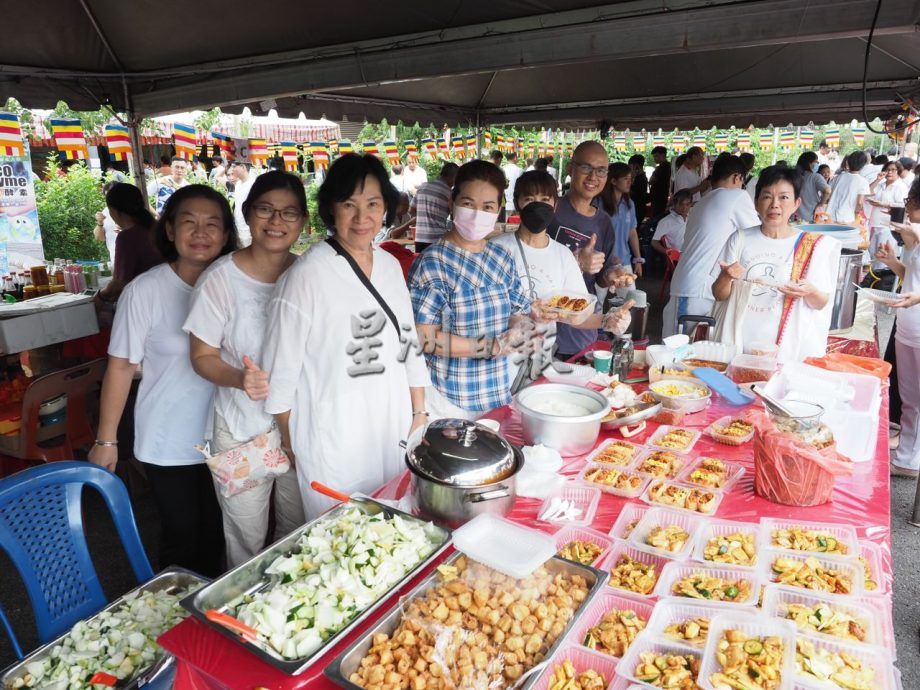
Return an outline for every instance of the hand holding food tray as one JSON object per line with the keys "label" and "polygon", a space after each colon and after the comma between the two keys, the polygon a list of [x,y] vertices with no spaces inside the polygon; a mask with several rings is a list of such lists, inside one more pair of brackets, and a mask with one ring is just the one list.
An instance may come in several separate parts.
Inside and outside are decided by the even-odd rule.
{"label": "hand holding food tray", "polygon": [[[335,643],[385,601],[388,594],[407,581],[449,545],[449,531],[367,498],[345,503],[299,529],[181,602],[195,617],[284,673],[294,675],[302,672],[322,656],[322,652]],[[226,614],[256,632],[256,636],[239,634],[243,627],[228,627],[208,616],[211,611]]]}
{"label": "hand holding food tray", "polygon": [[544,313],[563,320],[572,325],[578,325],[584,322],[594,311],[597,300],[597,296],[585,292],[569,291],[555,291],[540,297]]}

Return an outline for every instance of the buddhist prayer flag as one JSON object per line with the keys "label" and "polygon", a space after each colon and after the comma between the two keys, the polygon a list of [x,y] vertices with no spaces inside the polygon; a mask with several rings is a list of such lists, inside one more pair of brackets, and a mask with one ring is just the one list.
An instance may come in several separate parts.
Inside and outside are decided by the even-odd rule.
{"label": "buddhist prayer flag", "polygon": [[438,156],[437,147],[433,139],[431,138],[425,138],[421,140],[421,145],[425,152],[427,152],[431,159],[432,160],[437,160]]}
{"label": "buddhist prayer flag", "polygon": [[751,134],[748,132],[740,132],[737,137],[736,143],[738,147],[741,151],[750,151],[752,147],[751,144]]}
{"label": "buddhist prayer flag", "polygon": [[257,165],[265,164],[269,157],[269,152],[267,143],[265,139],[249,139],[249,154],[250,162]]}
{"label": "buddhist prayer flag", "polygon": [[315,169],[319,170],[323,170],[327,168],[329,164],[329,152],[325,143],[321,141],[315,141],[310,143],[310,151],[312,155]]}
{"label": "buddhist prayer flag", "polygon": [[174,123],[173,127],[174,133],[174,143],[176,151],[176,156],[189,161],[193,160],[196,151],[197,143],[197,135],[195,127],[181,123]]}
{"label": "buddhist prayer flag", "polygon": [[[568,142],[566,145],[566,150],[568,157],[572,157],[574,153],[574,149],[575,147],[573,142]],[[640,149],[636,145],[637,150],[644,150],[645,146],[645,142],[643,137],[642,142],[642,149]]]}
{"label": "buddhist prayer flag", "polygon": [[616,134],[614,138],[613,142],[615,150],[620,151],[626,151],[626,139],[625,135],[621,134]]}
{"label": "buddhist prayer flag", "polygon": [[454,136],[452,139],[452,146],[454,155],[461,160],[465,157],[464,139],[462,136]]}
{"label": "buddhist prayer flag", "polygon": [[380,154],[378,146],[376,142],[372,141],[367,141],[362,143],[363,151],[365,155],[371,155],[379,158]]}
{"label": "buddhist prayer flag", "polygon": [[89,157],[88,148],[81,124],[78,119],[51,119],[50,123],[56,146],[63,156],[68,160],[82,159],[86,161]]}
{"label": "buddhist prayer flag", "polygon": [[491,132],[487,130],[483,134],[483,148],[487,150],[491,151],[492,145],[492,136]]}
{"label": "buddhist prayer flag", "polygon": [[666,139],[664,135],[654,135],[653,140],[653,147],[666,146]]}
{"label": "buddhist prayer flag", "polygon": [[213,141],[218,147],[222,156],[228,161],[235,159],[235,147],[232,138],[228,135],[216,132],[211,132],[211,137]]}
{"label": "buddhist prayer flag", "polygon": [[298,165],[298,151],[297,144],[292,141],[282,141],[280,144],[281,156],[283,160],[286,172],[296,172]]}
{"label": "buddhist prayer flag", "polygon": [[784,150],[790,150],[795,148],[796,142],[796,133],[793,131],[785,131],[780,134],[780,147]]}
{"label": "buddhist prayer flag", "polygon": [[707,146],[707,137],[706,133],[701,132],[694,135],[693,141],[693,145],[699,147],[705,151]]}
{"label": "buddhist prayer flag", "polygon": [[349,140],[342,140],[337,143],[337,148],[339,155],[343,155],[353,153],[353,149],[352,144]]}
{"label": "buddhist prayer flag", "polygon": [[814,132],[810,130],[801,130],[799,133],[799,143],[800,147],[804,149],[808,149],[812,146],[814,139]]}
{"label": "buddhist prayer flag", "polygon": [[25,155],[23,138],[19,119],[17,115],[10,113],[0,112],[0,155],[15,157],[22,157]]}
{"label": "buddhist prayer flag", "polygon": [[127,127],[117,124],[106,124],[104,127],[104,134],[109,154],[113,160],[122,161],[127,160],[131,154],[132,150],[129,131]]}
{"label": "buddhist prayer flag", "polygon": [[715,147],[718,152],[726,151],[729,147],[729,134],[726,132],[717,132],[714,137],[714,143]]}
{"label": "buddhist prayer flag", "polygon": [[496,149],[500,151],[504,151],[505,146],[505,142],[504,135],[500,133],[495,134],[496,145]]}
{"label": "buddhist prayer flag", "polygon": [[860,146],[864,144],[865,139],[865,135],[866,129],[864,125],[860,125],[854,126],[851,129],[855,145]]}
{"label": "buddhist prayer flag", "polygon": [[339,150],[339,143],[337,139],[331,139],[327,141],[328,148],[327,153],[336,154]]}
{"label": "buddhist prayer flag", "polygon": [[773,150],[774,146],[774,131],[766,131],[764,132],[760,132],[759,137],[760,148],[765,151],[769,151]]}
{"label": "buddhist prayer flag", "polygon": [[467,154],[470,159],[475,158],[477,154],[477,138],[473,135],[468,136],[466,141],[467,145]]}
{"label": "buddhist prayer flag", "polygon": [[840,132],[839,128],[835,127],[836,128],[829,128],[825,130],[825,142],[828,147],[835,148],[839,147],[840,141]]}
{"label": "buddhist prayer flag", "polygon": [[385,140],[383,143],[384,154],[391,165],[395,165],[399,163],[400,159],[397,145],[395,141],[389,140]]}
{"label": "buddhist prayer flag", "polygon": [[419,156],[417,145],[415,140],[405,140],[404,145],[406,152],[408,158],[418,160]]}
{"label": "buddhist prayer flag", "polygon": [[450,150],[448,141],[444,138],[438,138],[438,146],[439,152],[442,158],[449,161],[450,155]]}
{"label": "buddhist prayer flag", "polygon": [[671,147],[675,152],[680,153],[684,151],[687,144],[687,140],[685,136],[681,135],[676,135],[672,137]]}

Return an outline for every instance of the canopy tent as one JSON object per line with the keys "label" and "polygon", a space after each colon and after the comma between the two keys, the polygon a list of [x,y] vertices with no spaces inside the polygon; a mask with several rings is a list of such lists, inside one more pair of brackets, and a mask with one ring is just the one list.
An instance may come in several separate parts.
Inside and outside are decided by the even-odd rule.
{"label": "canopy tent", "polygon": [[[281,115],[379,120],[455,123],[594,126],[603,121],[617,128],[796,124],[863,117],[861,90],[865,42],[877,4],[870,0],[628,0],[603,4],[590,0],[443,2],[392,0],[384,5],[275,0],[258,8],[240,0],[225,0],[221,4],[104,0],[37,0],[19,4],[0,49],[0,100],[12,95],[28,106],[46,107],[63,98],[74,109],[93,109],[101,102],[145,116],[219,105],[226,110],[248,106],[257,114],[275,108]],[[918,85],[920,0],[885,0],[878,15],[866,93],[867,115],[887,117]]]}

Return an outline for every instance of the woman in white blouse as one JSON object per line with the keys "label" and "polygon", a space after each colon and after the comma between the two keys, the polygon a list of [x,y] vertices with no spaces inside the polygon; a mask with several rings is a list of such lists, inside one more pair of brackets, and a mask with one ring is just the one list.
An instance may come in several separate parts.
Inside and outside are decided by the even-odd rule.
{"label": "woman in white blouse", "polygon": [[[298,258],[289,251],[305,225],[307,210],[304,186],[296,176],[280,171],[271,171],[257,177],[241,209],[252,235],[252,244],[215,261],[197,282],[184,329],[189,334],[192,365],[198,374],[216,385],[211,452],[217,454],[234,448],[270,430],[273,417],[264,411],[264,401],[268,394],[268,374],[260,368],[270,300],[278,278]],[[228,566],[232,568],[255,556],[265,546],[273,488],[275,515],[274,540],[281,538],[305,521],[295,470],[291,469],[273,480],[269,479],[232,496],[217,495],[222,511]]]}
{"label": "woman in white blouse", "polygon": [[[330,168],[318,195],[319,215],[331,232],[332,241],[321,242],[301,257],[282,275],[271,303],[262,367],[271,375],[265,410],[275,415],[290,457],[294,457],[307,520],[314,517],[334,504],[309,488],[314,479],[345,493],[370,492],[402,472],[404,453],[398,443],[427,420],[423,388],[431,382],[423,359],[409,341],[415,340],[414,318],[408,291],[400,265],[392,256],[371,246],[376,233],[394,216],[399,194],[388,181],[383,165],[376,157],[350,154],[340,157]],[[373,287],[383,304],[374,296],[368,286]]]}
{"label": "woman in white blouse", "polygon": [[142,463],[160,516],[161,528],[159,568],[175,564],[212,577],[222,572],[223,541],[219,508],[209,470],[196,446],[203,444],[214,385],[194,373],[189,356],[189,339],[183,331],[193,287],[201,274],[217,257],[237,249],[237,237],[231,210],[224,196],[204,185],[190,185],[176,191],[168,200],[154,229],[154,243],[166,262],[141,274],[127,285],[119,299],[108,352],[109,361],[101,392],[99,434],[88,460],[113,471],[118,458],[116,433],[136,369],[143,363],[143,373],[135,407],[135,457]]}

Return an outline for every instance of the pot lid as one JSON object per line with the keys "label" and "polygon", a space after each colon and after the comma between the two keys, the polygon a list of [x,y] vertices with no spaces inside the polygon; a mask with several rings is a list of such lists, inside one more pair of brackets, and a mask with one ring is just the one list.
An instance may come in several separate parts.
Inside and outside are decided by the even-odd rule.
{"label": "pot lid", "polygon": [[457,419],[440,419],[430,423],[416,445],[408,449],[407,462],[414,472],[436,482],[454,486],[471,487],[486,485],[502,480],[513,474],[517,468],[517,459],[513,448],[506,440],[488,428],[470,421]]}

